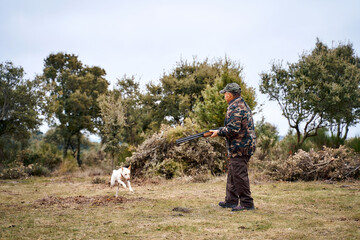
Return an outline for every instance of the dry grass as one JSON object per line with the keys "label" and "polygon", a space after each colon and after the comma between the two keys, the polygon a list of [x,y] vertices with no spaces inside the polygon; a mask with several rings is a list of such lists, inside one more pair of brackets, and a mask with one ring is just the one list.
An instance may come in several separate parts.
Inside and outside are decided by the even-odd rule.
{"label": "dry grass", "polygon": [[[0,182],[0,215],[1,239],[193,239],[332,239],[360,239],[360,181],[335,183],[317,182],[253,182],[252,190],[257,210],[245,212],[232,212],[228,209],[223,209],[217,206],[218,201],[223,200],[225,189],[225,177],[218,177],[205,182],[194,182],[190,177],[168,181],[157,179],[142,181],[133,181],[134,195],[122,188],[119,199],[114,199],[115,189],[111,189],[105,184],[93,184],[93,177],[76,178],[68,176],[52,178],[33,178],[25,180]],[[104,177],[105,183],[109,181]]]}

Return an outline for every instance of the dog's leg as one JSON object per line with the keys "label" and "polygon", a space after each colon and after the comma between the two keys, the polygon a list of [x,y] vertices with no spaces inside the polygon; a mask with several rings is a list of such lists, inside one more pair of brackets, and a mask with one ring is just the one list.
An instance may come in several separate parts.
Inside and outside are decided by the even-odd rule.
{"label": "dog's leg", "polygon": [[118,196],[119,186],[119,182],[117,185],[116,193],[115,197],[117,198]]}
{"label": "dog's leg", "polygon": [[121,180],[119,178],[118,181],[124,188],[127,188],[126,184]]}
{"label": "dog's leg", "polygon": [[128,179],[127,183],[130,191],[133,192],[133,190],[131,186],[130,181]]}

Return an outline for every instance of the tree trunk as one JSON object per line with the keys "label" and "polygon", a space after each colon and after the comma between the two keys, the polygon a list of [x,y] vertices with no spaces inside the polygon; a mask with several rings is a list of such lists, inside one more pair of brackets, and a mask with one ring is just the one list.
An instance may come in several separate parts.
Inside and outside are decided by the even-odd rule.
{"label": "tree trunk", "polygon": [[67,138],[64,138],[63,154],[63,158],[64,160],[67,156],[67,151],[68,147],[69,143],[68,145],[69,142]]}
{"label": "tree trunk", "polygon": [[112,166],[112,170],[114,170],[114,154],[115,153],[111,152],[111,160]]}
{"label": "tree trunk", "polygon": [[77,162],[79,167],[81,167],[82,163],[81,159],[80,158],[80,149],[81,139],[81,135],[79,132],[77,135]]}

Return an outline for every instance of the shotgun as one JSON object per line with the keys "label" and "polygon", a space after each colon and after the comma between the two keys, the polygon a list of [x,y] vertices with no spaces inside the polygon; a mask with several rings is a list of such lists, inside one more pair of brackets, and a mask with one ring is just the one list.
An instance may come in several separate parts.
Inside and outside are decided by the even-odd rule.
{"label": "shotgun", "polygon": [[[176,144],[178,145],[185,142],[195,139],[202,137],[208,137],[212,135],[212,134],[209,129],[208,131],[206,131],[192,135],[182,138],[176,140]],[[218,130],[221,128],[217,128],[215,129],[210,129],[213,130]]]}

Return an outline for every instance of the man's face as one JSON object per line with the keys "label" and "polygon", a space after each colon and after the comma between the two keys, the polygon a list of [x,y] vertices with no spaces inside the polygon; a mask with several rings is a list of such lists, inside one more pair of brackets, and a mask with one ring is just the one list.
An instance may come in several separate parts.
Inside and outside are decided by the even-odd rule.
{"label": "man's face", "polygon": [[225,92],[224,94],[224,98],[228,104],[233,98],[233,94],[229,92]]}

